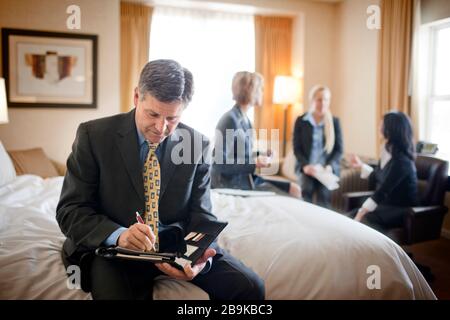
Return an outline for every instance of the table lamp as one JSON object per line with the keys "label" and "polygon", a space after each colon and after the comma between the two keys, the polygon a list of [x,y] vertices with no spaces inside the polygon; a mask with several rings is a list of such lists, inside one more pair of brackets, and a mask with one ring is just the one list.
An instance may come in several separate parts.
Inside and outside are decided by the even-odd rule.
{"label": "table lamp", "polygon": [[273,94],[273,103],[276,104],[283,105],[284,109],[283,143],[283,155],[286,156],[287,122],[287,118],[288,106],[295,103],[300,102],[301,98],[301,82],[300,78],[289,76],[282,76],[280,75],[275,77],[274,87]]}

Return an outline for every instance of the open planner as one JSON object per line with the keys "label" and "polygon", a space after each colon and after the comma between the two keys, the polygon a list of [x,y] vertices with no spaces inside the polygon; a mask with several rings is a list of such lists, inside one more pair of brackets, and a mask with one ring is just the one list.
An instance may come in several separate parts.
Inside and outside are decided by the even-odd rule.
{"label": "open planner", "polygon": [[162,263],[166,262],[178,267],[182,267],[187,263],[194,265],[203,255],[206,250],[218,236],[228,223],[220,221],[205,221],[195,226],[193,230],[182,239],[183,243],[181,247],[185,248],[184,252],[148,252],[133,250],[117,246],[107,247],[100,247],[96,249],[96,255],[111,259],[123,259],[139,261],[146,261],[156,263]]}

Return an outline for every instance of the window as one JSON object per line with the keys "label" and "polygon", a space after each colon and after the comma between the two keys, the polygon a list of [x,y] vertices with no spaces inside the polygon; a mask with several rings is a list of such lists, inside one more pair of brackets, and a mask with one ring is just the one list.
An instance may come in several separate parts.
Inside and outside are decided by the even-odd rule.
{"label": "window", "polygon": [[156,7],[153,13],[150,40],[150,60],[165,58],[166,59],[174,59],[192,72],[194,77],[194,94],[192,102],[184,112],[181,121],[213,139],[216,125],[221,116],[233,106],[231,87],[232,77],[238,71],[255,71],[255,47],[254,24],[253,16],[249,15],[164,7]]}
{"label": "window", "polygon": [[445,159],[450,160],[450,22],[435,25],[430,27],[429,38],[430,49],[428,56],[429,69],[428,76],[428,86],[424,112],[425,120],[425,139],[433,143],[437,143],[439,149],[438,156]]}

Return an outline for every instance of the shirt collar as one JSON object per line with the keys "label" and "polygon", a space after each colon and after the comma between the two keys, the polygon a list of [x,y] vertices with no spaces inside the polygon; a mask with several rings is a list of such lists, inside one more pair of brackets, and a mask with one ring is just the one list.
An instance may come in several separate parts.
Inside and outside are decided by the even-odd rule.
{"label": "shirt collar", "polygon": [[241,118],[244,118],[245,115],[244,114],[238,104],[237,103],[234,107]]}
{"label": "shirt collar", "polygon": [[136,128],[138,137],[139,146],[141,147],[143,143],[144,144],[146,141],[146,140],[144,136],[140,131],[138,128]]}
{"label": "shirt collar", "polygon": [[235,109],[239,116],[241,121],[244,121],[247,126],[252,127],[252,124],[250,120],[247,115],[241,109],[237,103],[233,108]]}
{"label": "shirt collar", "polygon": [[306,121],[310,122],[310,124],[314,127],[320,127],[324,125],[323,119],[319,124],[316,123],[314,118],[312,114],[312,112],[308,112],[308,113],[304,119]]}
{"label": "shirt collar", "polygon": [[[137,127],[136,129],[138,137],[139,148],[140,147],[141,149],[143,145],[146,144],[147,141],[144,136]],[[165,142],[171,137],[166,137],[163,141],[159,143],[156,150],[157,150],[165,144]]]}

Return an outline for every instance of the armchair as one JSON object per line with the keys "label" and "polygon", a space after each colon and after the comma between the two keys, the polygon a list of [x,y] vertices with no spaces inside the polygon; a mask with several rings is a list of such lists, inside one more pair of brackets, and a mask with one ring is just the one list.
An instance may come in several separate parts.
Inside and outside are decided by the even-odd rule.
{"label": "armchair", "polygon": [[[444,200],[448,176],[448,162],[430,156],[418,155],[415,162],[417,171],[418,183],[419,206],[408,208],[408,212],[405,216],[403,226],[399,228],[395,228],[386,230],[385,234],[396,242],[401,245],[408,245],[431,240],[439,239],[441,232],[444,217],[447,212],[448,208],[444,206]],[[347,211],[360,207],[365,200],[373,194],[373,191],[366,192],[354,192],[343,194],[345,206]]]}

